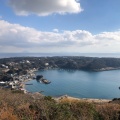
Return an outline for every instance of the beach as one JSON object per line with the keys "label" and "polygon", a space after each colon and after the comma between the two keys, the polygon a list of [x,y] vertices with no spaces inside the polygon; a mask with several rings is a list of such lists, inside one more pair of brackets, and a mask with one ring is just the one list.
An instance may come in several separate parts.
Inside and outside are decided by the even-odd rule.
{"label": "beach", "polygon": [[107,103],[111,101],[110,99],[102,99],[88,98],[77,98],[66,95],[58,97],[54,97],[52,98],[58,102],[64,102],[65,101],[70,102],[79,101],[84,102],[97,103]]}

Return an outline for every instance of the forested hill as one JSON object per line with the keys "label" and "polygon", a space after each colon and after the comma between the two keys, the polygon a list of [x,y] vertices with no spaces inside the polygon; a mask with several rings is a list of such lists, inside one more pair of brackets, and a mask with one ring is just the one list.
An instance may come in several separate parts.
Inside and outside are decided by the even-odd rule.
{"label": "forested hill", "polygon": [[23,69],[25,70],[34,68],[41,69],[50,69],[54,68],[67,69],[77,69],[84,70],[101,71],[106,70],[119,69],[120,67],[120,58],[104,58],[88,57],[70,56],[65,57],[65,56],[63,57],[20,57],[10,58],[6,58],[0,59],[0,69],[4,68],[5,67],[11,70],[12,69],[17,68],[19,71],[19,69]]}

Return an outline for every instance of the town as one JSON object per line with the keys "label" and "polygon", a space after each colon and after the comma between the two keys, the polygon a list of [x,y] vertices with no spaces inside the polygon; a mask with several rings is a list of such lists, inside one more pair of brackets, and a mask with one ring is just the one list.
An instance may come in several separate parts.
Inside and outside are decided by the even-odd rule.
{"label": "town", "polygon": [[[30,61],[26,59],[27,60],[16,60],[18,61],[14,60],[12,62],[10,57],[9,59],[6,60],[6,62],[4,62],[1,64],[0,65],[0,86],[4,88],[8,88],[12,90],[24,91],[22,92],[26,93],[27,93],[27,92],[24,87],[25,87],[26,84],[24,83],[33,79],[36,79],[36,76],[34,72],[38,70],[38,67],[31,67],[34,62],[30,62]],[[47,80],[42,77],[41,81],[46,84],[50,83],[51,82]],[[45,64],[47,70],[47,66],[50,64],[46,63]]]}

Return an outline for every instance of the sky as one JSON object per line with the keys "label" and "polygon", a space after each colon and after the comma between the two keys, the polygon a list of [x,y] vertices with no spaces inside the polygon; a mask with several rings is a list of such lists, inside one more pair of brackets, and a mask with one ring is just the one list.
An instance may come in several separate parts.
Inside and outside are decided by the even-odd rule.
{"label": "sky", "polygon": [[0,53],[46,53],[86,53],[120,53],[120,0],[0,0]]}

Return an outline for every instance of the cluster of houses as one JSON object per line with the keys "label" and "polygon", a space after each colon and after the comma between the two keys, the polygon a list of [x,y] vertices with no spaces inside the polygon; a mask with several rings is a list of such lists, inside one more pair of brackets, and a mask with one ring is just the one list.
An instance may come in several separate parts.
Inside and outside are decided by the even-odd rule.
{"label": "cluster of houses", "polygon": [[0,81],[0,86],[5,87],[3,88],[8,88],[16,90],[21,90],[25,92],[27,91],[24,89],[25,82],[26,82],[35,78],[35,76],[34,72],[36,69],[32,70],[29,70],[27,74],[25,75],[18,75],[15,73],[16,74],[11,74],[11,77],[14,79],[11,81]]}
{"label": "cluster of houses", "polygon": [[[24,88],[25,82],[30,80],[36,77],[34,73],[34,71],[38,70],[34,68],[35,69],[31,69],[27,70],[26,74],[22,74],[12,73],[14,74],[7,73],[10,69],[11,66],[15,67],[13,68],[16,69],[16,65],[19,64],[14,62],[10,62],[8,63],[6,64],[8,65],[4,64],[0,64],[0,68],[1,76],[5,76],[3,77],[8,76],[6,77],[10,76],[8,77],[12,79],[6,80],[0,79],[0,86],[5,87],[3,88],[8,88],[16,90],[23,90],[25,93],[26,91]],[[25,61],[20,61],[26,63],[30,64],[29,63],[31,62],[27,60]]]}
{"label": "cluster of houses", "polygon": [[[5,60],[0,59],[0,86],[5,87],[3,88],[8,88],[18,90],[24,90],[25,92],[24,86],[26,81],[32,80],[32,79],[36,78],[36,74],[35,76],[34,71],[36,71],[40,69],[50,69],[55,67],[48,62],[44,60],[46,59],[44,58],[39,59],[37,58],[33,58],[27,59],[23,57],[24,58],[13,58],[3,59]],[[42,79],[41,81],[46,84],[48,84],[51,82],[45,79]]]}

